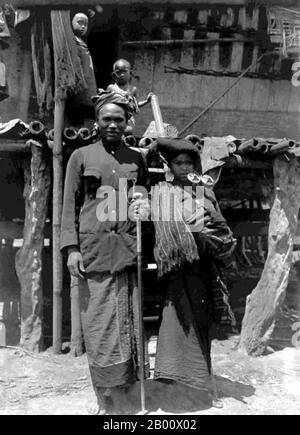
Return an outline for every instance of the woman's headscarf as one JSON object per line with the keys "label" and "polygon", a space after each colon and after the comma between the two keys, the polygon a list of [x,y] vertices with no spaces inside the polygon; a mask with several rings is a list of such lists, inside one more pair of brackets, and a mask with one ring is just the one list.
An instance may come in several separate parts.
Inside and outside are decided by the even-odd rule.
{"label": "woman's headscarf", "polygon": [[187,140],[178,138],[157,138],[157,148],[158,150],[170,165],[171,161],[178,155],[182,153],[188,154],[191,158],[194,164],[195,170],[201,174],[200,154],[197,147],[191,142]]}
{"label": "woman's headscarf", "polygon": [[96,96],[91,97],[92,101],[95,105],[96,115],[101,109],[101,108],[108,104],[115,104],[123,108],[125,112],[128,119],[131,117],[135,109],[134,105],[126,95],[122,95],[118,93],[108,90],[108,91],[100,88]]}

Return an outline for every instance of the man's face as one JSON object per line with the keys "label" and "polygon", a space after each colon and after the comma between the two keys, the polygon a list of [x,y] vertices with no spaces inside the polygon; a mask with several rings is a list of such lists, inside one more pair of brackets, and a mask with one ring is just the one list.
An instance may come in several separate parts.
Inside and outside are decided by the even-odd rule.
{"label": "man's face", "polygon": [[99,131],[101,138],[111,143],[120,142],[126,128],[127,122],[124,110],[120,107],[114,104],[108,104],[101,108],[98,115],[98,121]]}
{"label": "man's face", "polygon": [[76,36],[82,37],[86,35],[88,28],[88,19],[86,15],[82,14],[76,14],[73,19],[72,22],[73,29]]}

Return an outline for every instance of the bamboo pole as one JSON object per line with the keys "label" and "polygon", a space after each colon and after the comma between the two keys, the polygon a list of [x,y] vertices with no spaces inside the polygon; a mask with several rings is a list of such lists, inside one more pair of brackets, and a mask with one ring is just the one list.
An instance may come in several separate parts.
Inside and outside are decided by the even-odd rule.
{"label": "bamboo pole", "polygon": [[155,122],[155,125],[158,137],[165,137],[165,130],[161,112],[159,104],[158,98],[156,95],[152,95],[151,100],[151,102],[152,110]]}
{"label": "bamboo pole", "polygon": [[28,119],[28,113],[30,100],[30,96],[32,77],[32,71],[31,52],[26,50],[23,54],[22,74],[20,78],[20,89],[22,97],[20,101],[19,110],[19,117],[26,123]]}
{"label": "bamboo pole", "polygon": [[54,117],[54,134],[53,157],[53,220],[52,224],[53,228],[53,349],[54,353],[61,353],[62,337],[62,298],[63,274],[62,255],[60,251],[60,234],[62,210],[63,192],[63,177],[62,154],[62,137],[64,118],[65,103],[62,99],[55,102]]}

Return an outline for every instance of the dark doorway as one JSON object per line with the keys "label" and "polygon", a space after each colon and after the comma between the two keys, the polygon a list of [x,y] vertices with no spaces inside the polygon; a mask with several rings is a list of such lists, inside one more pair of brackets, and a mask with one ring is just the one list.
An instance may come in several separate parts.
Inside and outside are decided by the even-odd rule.
{"label": "dark doorway", "polygon": [[111,75],[113,64],[117,59],[118,51],[119,29],[114,28],[108,31],[102,31],[96,30],[91,32],[88,37],[88,44],[93,60],[94,65],[97,84],[98,88],[106,88],[111,82]]}

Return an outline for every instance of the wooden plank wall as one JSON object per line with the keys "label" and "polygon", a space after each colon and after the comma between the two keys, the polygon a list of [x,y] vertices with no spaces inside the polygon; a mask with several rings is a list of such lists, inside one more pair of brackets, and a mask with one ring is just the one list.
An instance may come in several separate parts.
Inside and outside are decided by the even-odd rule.
{"label": "wooden plank wall", "polygon": [[[260,37],[254,38],[254,42],[212,43],[197,45],[186,45],[171,47],[146,48],[142,46],[134,49],[134,68],[135,72],[140,78],[139,86],[141,94],[146,95],[150,90],[158,94],[162,106],[182,108],[195,107],[203,108],[237,79],[229,77],[218,77],[170,73],[165,73],[165,66],[203,69],[221,71],[240,72],[260,57],[262,40],[267,36],[266,31],[267,27],[266,10],[262,7],[237,7],[213,6],[203,9],[203,4],[195,17],[195,10],[178,9],[170,12],[162,10],[153,15],[162,21],[167,17],[166,24],[163,28],[163,37],[167,39],[179,39],[180,33],[182,38],[188,40],[201,38],[201,31],[210,39],[217,38],[229,31],[231,36],[242,37],[250,37],[256,32]],[[214,109],[227,110],[258,111],[267,111],[295,113],[300,111],[300,87],[294,87],[289,80],[273,80],[245,78],[234,88],[216,105]],[[262,65],[258,64],[252,68],[252,72],[257,72]],[[219,23],[216,31],[211,24],[212,20]],[[272,66],[265,63],[263,67],[272,72]],[[194,20],[191,26],[191,16],[194,16]],[[121,53],[126,57],[126,49]],[[280,61],[276,66],[280,69]],[[131,59],[133,50],[130,48]],[[261,38],[264,31],[266,36]]]}

